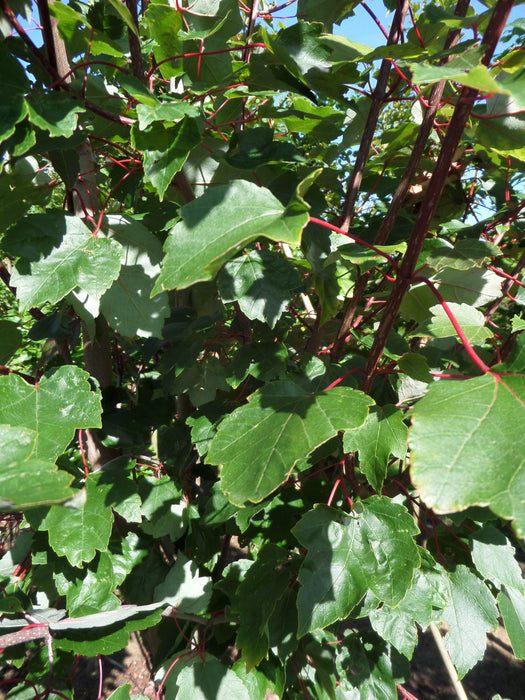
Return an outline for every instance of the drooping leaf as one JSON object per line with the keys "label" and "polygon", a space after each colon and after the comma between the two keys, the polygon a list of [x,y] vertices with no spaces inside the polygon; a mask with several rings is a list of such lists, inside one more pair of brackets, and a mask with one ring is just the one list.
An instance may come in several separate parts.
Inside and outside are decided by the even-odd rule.
{"label": "drooping leaf", "polygon": [[516,658],[523,660],[525,657],[525,594],[512,588],[507,589],[505,588],[498,594],[498,606]]}
{"label": "drooping leaf", "polygon": [[290,300],[291,291],[301,285],[301,278],[293,264],[281,256],[269,250],[254,251],[226,263],[219,274],[218,281],[219,292],[224,302],[238,301],[240,309],[249,319],[257,319],[268,324],[273,328],[281,316]]}
{"label": "drooping leaf", "polygon": [[138,37],[138,32],[137,27],[134,21],[128,8],[122,3],[118,0],[109,0],[110,5],[114,9],[124,22],[130,31],[134,33]]}
{"label": "drooping leaf", "polygon": [[81,219],[57,210],[43,214],[30,214],[11,228],[5,244],[13,254],[21,256],[11,279],[16,287],[22,310],[48,302],[54,303],[62,299],[77,286],[98,300],[118,274],[120,268],[121,249],[117,242],[93,235]]}
{"label": "drooping leaf", "polygon": [[442,617],[448,622],[449,630],[445,637],[445,645],[457,670],[460,679],[468,672],[483,655],[486,645],[486,635],[490,628],[496,629],[498,623],[497,619],[498,615],[495,600],[487,587],[476,575],[463,565],[459,565],[448,577],[448,606],[443,610]]}
{"label": "drooping leaf", "polygon": [[150,183],[162,200],[176,173],[180,171],[191,150],[201,142],[201,136],[199,127],[196,119],[185,116],[173,126],[166,126],[162,123],[156,121],[142,131],[134,127],[132,131],[132,146],[143,153],[144,177],[145,181]]}
{"label": "drooping leaf", "polygon": [[58,555],[66,557],[72,566],[79,566],[84,562],[90,562],[94,557],[97,551],[105,551],[108,545],[113,522],[113,514],[111,509],[106,506],[103,492],[99,490],[94,477],[87,477],[86,482],[86,499],[80,508],[75,509],[58,506],[52,506],[38,528],[48,531],[49,544]]}
{"label": "drooping leaf", "polygon": [[299,619],[298,626],[298,636],[302,636],[311,631],[324,628],[337,620],[344,619],[369,591],[380,601],[394,607],[403,599],[412,583],[415,568],[419,565],[420,557],[413,538],[418,531],[411,516],[405,508],[385,497],[375,496],[362,502],[356,511],[348,515],[337,509],[322,505],[308,512],[293,529],[293,533],[308,552],[299,574],[300,587],[297,603]]}
{"label": "drooping leaf", "polygon": [[502,532],[494,527],[490,526],[485,526],[472,535],[471,542],[472,559],[478,571],[485,579],[490,581],[499,588],[503,587],[514,588],[521,593],[525,593],[525,584],[519,564],[515,557],[516,553],[514,548]]}
{"label": "drooping leaf", "polygon": [[257,503],[267,496],[287,478],[297,461],[301,459],[342,430],[355,428],[363,424],[372,400],[361,392],[345,387],[337,387],[325,393],[313,394],[290,382],[277,382],[267,384],[259,391],[251,395],[248,404],[242,406],[229,415],[221,422],[209,449],[207,461],[212,464],[222,465],[221,478],[224,490],[228,492],[231,502],[242,506],[248,502]]}
{"label": "drooping leaf", "polygon": [[403,414],[394,406],[388,405],[383,407],[375,407],[371,410],[367,419],[362,426],[354,430],[345,431],[343,438],[343,447],[345,452],[359,451],[359,465],[372,487],[380,494],[385,476],[390,454],[402,460],[406,454],[407,428],[403,421]]}
{"label": "drooping leaf", "polygon": [[409,434],[409,443],[412,449],[412,478],[426,504],[440,512],[451,512],[464,509],[472,505],[486,505],[502,518],[515,519],[516,532],[525,534],[525,436],[520,426],[525,417],[525,377],[521,376],[487,374],[482,377],[460,381],[441,381],[431,385],[426,396],[417,403],[413,412],[413,424]]}
{"label": "drooping leaf", "polygon": [[161,273],[152,293],[157,293],[165,289],[182,289],[200,281],[212,279],[223,264],[245,245],[260,236],[297,245],[301,239],[301,233],[308,220],[306,204],[302,212],[287,214],[286,210],[270,191],[245,181],[234,181],[230,184],[208,189],[204,195],[184,206],[181,211],[183,219],[172,229],[165,245],[166,255]]}
{"label": "drooping leaf", "polygon": [[35,433],[35,445],[30,456],[46,461],[53,461],[62,453],[73,438],[76,429],[95,427],[100,427],[100,417],[101,413],[100,394],[91,391],[86,372],[75,366],[63,366],[43,377],[35,386],[26,383],[21,377],[15,374],[0,377],[0,424],[8,424],[29,429]]}
{"label": "drooping leaf", "polygon": [[238,589],[238,601],[233,610],[239,615],[240,625],[236,640],[236,646],[240,649],[248,672],[268,654],[269,640],[268,623],[278,601],[285,593],[289,586],[289,573],[284,566],[288,558],[287,551],[268,543],[260,552],[257,559],[247,572]]}

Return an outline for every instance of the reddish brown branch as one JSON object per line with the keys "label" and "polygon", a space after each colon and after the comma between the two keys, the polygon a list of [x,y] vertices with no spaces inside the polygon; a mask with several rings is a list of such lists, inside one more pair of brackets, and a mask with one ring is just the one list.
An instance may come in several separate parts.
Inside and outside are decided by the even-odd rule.
{"label": "reddish brown branch", "polygon": [[[389,335],[397,318],[402,300],[410,284],[426,237],[449,173],[455,152],[462,135],[478,92],[474,89],[465,87],[462,91],[448,128],[439,156],[425,196],[421,205],[421,209],[390,296],[385,307],[368,359],[361,387],[362,391],[369,392],[372,382]],[[482,62],[485,66],[489,64],[515,0],[498,0],[493,12],[482,43],[487,47]]]}

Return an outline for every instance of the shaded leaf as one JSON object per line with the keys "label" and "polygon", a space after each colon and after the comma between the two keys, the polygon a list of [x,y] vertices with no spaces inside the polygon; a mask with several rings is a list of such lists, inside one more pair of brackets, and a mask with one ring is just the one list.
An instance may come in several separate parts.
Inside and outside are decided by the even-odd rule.
{"label": "shaded leaf", "polygon": [[345,453],[359,451],[359,465],[371,485],[377,492],[381,491],[387,468],[388,461],[390,454],[400,459],[404,459],[406,451],[406,445],[408,430],[403,421],[403,414],[393,404],[382,407],[376,407],[372,408],[366,421],[362,426],[354,430],[345,431],[343,438],[343,446]]}
{"label": "shaded leaf", "polygon": [[77,124],[77,114],[85,112],[85,108],[80,102],[64,91],[55,91],[50,93],[41,94],[33,92],[28,100],[28,107],[29,119],[34,125],[41,129],[49,132],[50,136],[55,137],[63,136],[67,137],[72,135],[76,128]]}
{"label": "shaded leaf", "polygon": [[291,290],[298,288],[301,284],[300,275],[292,263],[271,250],[250,251],[250,252],[225,264],[218,277],[219,294],[224,302],[238,301],[241,310],[249,319],[257,319],[266,323],[273,328],[281,316],[290,300]]}
{"label": "shaded leaf", "polygon": [[[465,304],[457,304],[452,302],[447,305],[456,320],[470,343],[475,344],[493,336],[492,331],[485,326],[485,319],[483,314],[479,310]],[[433,305],[429,310],[433,316],[428,320],[419,325],[417,329],[410,335],[419,336],[429,336],[437,338],[450,337],[457,337],[457,332],[441,304]]]}
{"label": "shaded leaf", "polygon": [[180,672],[177,678],[176,683],[178,689],[177,700],[208,700],[212,698],[216,700],[251,700],[248,690],[237,675],[226,666],[222,665],[219,661],[210,655],[206,655],[204,661],[198,656],[193,659],[191,663],[184,667]]}
{"label": "shaded leaf", "polygon": [[18,327],[18,323],[4,319],[0,319],[0,364],[5,365],[16,351],[22,344],[22,334]]}
{"label": "shaded leaf", "polygon": [[200,129],[195,119],[186,116],[173,126],[166,126],[162,123],[156,121],[143,131],[140,131],[135,124],[131,133],[133,147],[143,152],[144,180],[152,185],[161,200],[162,200],[175,174],[180,171],[191,150],[200,143],[201,139]]}
{"label": "shaded leaf", "polygon": [[514,588],[521,593],[525,593],[525,585],[520,566],[516,558],[515,549],[502,532],[494,527],[486,525],[471,536],[471,551],[473,561],[479,573],[486,579],[490,581],[499,588],[503,587]]}
{"label": "shaded leaf", "polygon": [[160,263],[162,256],[162,248],[157,238],[140,223],[121,216],[109,216],[107,219],[108,237],[118,242],[121,246],[122,264],[117,278],[101,298],[100,309],[112,328],[127,337],[161,337],[165,319],[169,314],[167,294],[163,292],[151,299],[151,292],[156,278],[160,270]]}
{"label": "shaded leaf", "polygon": [[267,544],[259,553],[257,559],[247,572],[237,591],[237,602],[232,610],[239,615],[240,625],[237,633],[236,646],[240,649],[248,672],[268,654],[269,640],[268,623],[277,603],[289,588],[290,578],[289,572],[284,566],[289,558],[286,551],[272,544]]}

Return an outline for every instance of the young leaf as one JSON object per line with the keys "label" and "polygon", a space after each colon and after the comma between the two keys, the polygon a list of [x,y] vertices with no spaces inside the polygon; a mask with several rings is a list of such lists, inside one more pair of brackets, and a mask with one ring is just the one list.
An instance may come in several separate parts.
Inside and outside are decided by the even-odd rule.
{"label": "young leaf", "polygon": [[281,241],[296,245],[300,243],[302,230],[308,221],[307,206],[303,205],[303,211],[287,215],[286,210],[270,191],[239,179],[230,184],[208,189],[204,195],[184,206],[181,210],[183,220],[173,228],[164,246],[166,254],[161,273],[153,290],[154,294],[166,289],[183,289],[197,282],[212,279],[224,263],[248,243],[262,236],[274,241]]}
{"label": "young leaf", "polygon": [[231,503],[242,506],[248,502],[257,503],[271,493],[288,477],[296,462],[306,456],[341,430],[352,429],[363,424],[372,401],[368,396],[347,387],[336,387],[326,393],[312,394],[290,382],[274,382],[266,385],[250,397],[248,404],[240,407],[222,421],[211,444],[207,459],[207,463],[222,465],[221,478],[224,490],[228,492]]}
{"label": "young leaf", "polygon": [[392,606],[399,604],[411,586],[415,568],[419,565],[420,557],[413,538],[418,531],[411,516],[405,508],[385,497],[374,496],[359,504],[354,512],[348,515],[337,509],[319,505],[305,515],[293,529],[293,533],[308,552],[299,574],[300,588],[297,601],[299,619],[298,630],[299,637],[317,629],[323,629],[335,621],[344,619],[369,591],[380,601]]}
{"label": "young leaf", "polygon": [[525,503],[520,495],[525,492],[525,472],[523,468],[523,456],[525,449],[525,434],[521,427],[525,417],[525,376],[488,374],[481,377],[460,381],[437,382],[431,385],[427,394],[416,405],[413,412],[413,423],[409,433],[409,443],[412,449],[412,478],[427,505],[445,513],[464,509],[473,505],[488,505],[500,517],[514,519],[517,532],[521,535],[525,534]]}

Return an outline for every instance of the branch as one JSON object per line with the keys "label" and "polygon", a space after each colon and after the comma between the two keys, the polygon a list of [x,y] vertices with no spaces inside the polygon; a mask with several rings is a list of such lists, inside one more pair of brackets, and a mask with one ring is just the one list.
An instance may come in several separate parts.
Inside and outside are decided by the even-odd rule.
{"label": "branch", "polygon": [[[364,169],[368,159],[370,150],[381,108],[383,104],[391,68],[391,61],[383,58],[378,76],[376,86],[372,95],[371,104],[353,171],[350,177],[343,207],[341,229],[348,231],[363,177]],[[391,27],[387,45],[396,44],[401,34],[402,28],[409,4],[409,0],[404,0],[398,6]]]}
{"label": "branch", "polygon": [[[366,392],[370,391],[373,379],[389,335],[398,316],[400,305],[413,276],[417,262],[447,179],[456,149],[464,130],[474,102],[478,95],[478,91],[472,88],[464,87],[460,95],[449,126],[417,220],[390,296],[385,306],[382,319],[376,332],[361,385],[361,389]],[[498,0],[491,17],[483,41],[487,48],[482,62],[485,66],[489,64],[515,0]]]}

